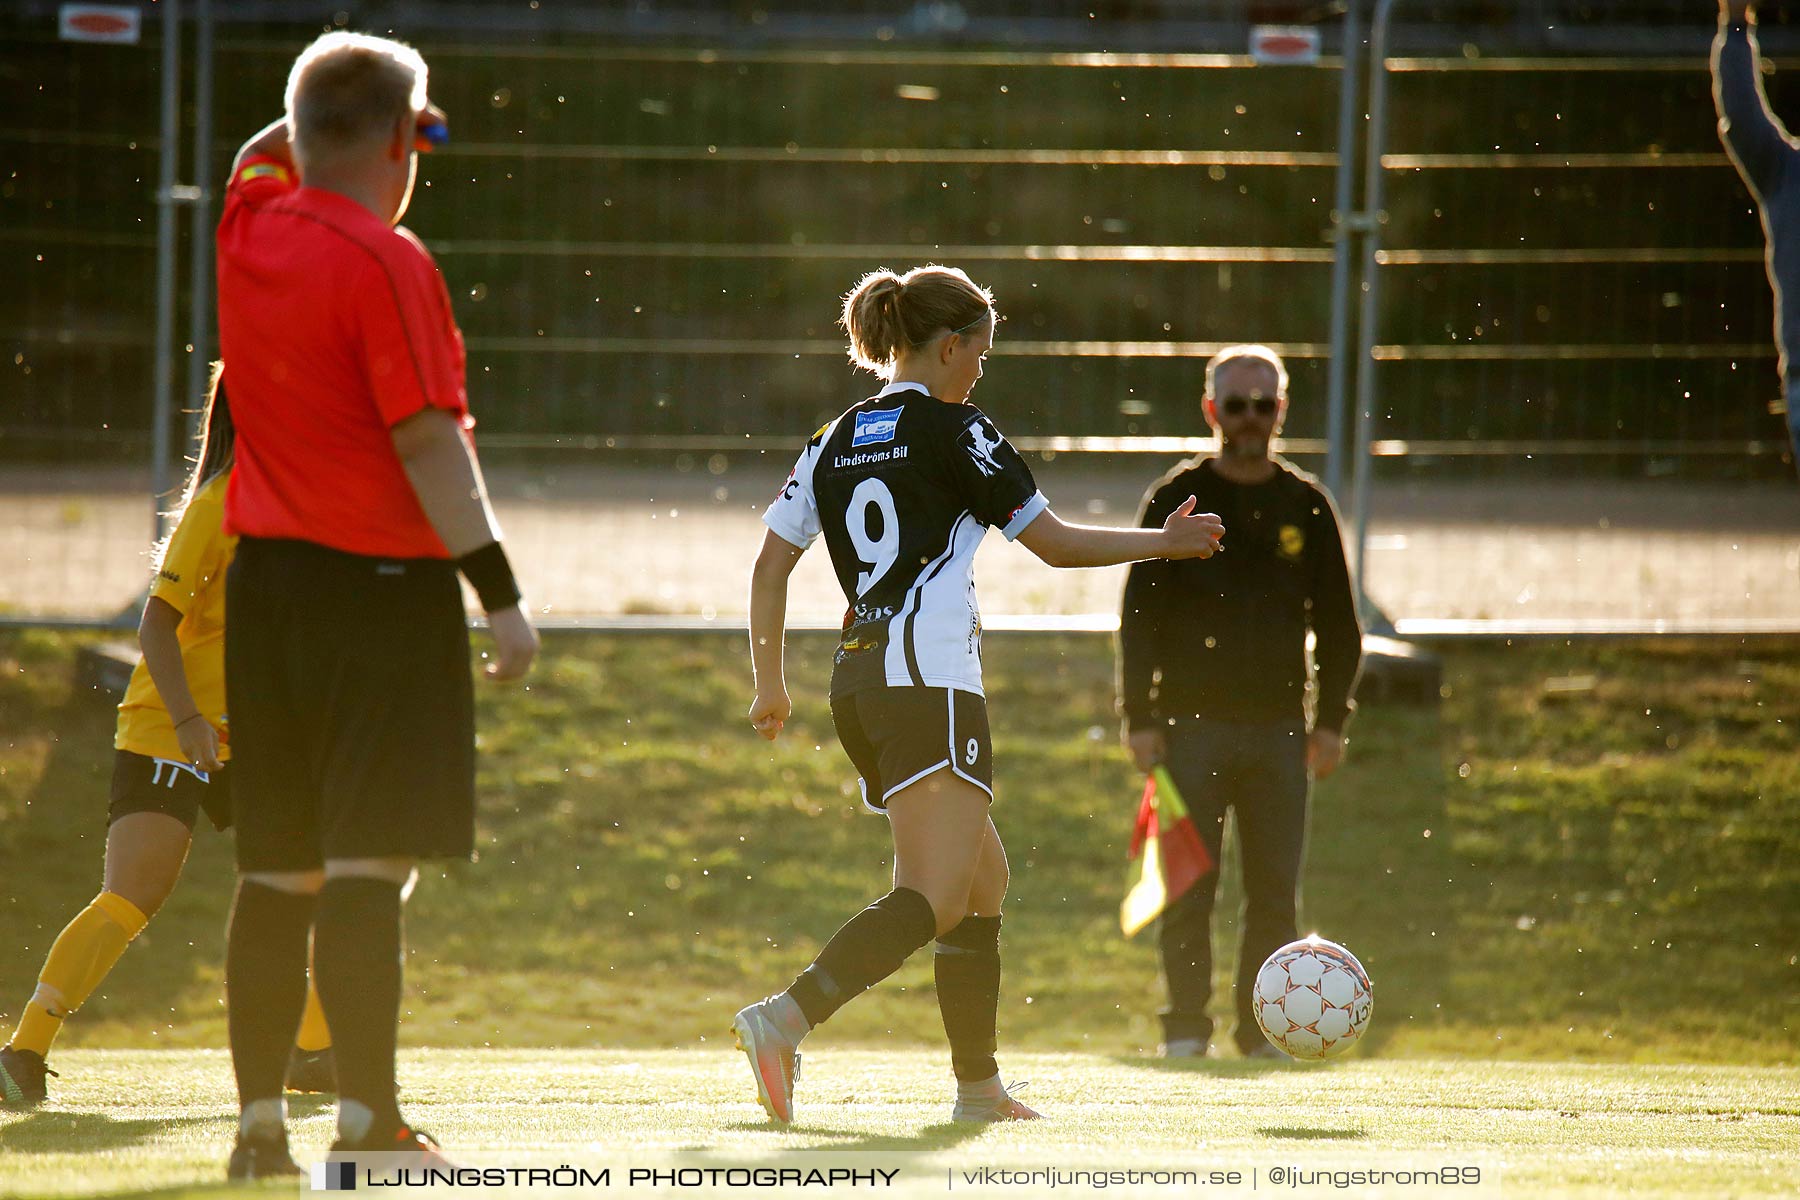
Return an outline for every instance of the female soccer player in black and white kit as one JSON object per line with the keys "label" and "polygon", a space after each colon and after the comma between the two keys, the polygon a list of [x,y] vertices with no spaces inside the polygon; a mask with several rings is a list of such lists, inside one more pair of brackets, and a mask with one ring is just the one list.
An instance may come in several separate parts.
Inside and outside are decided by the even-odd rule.
{"label": "female soccer player in black and white kit", "polygon": [[801,554],[822,533],[849,605],[830,688],[837,734],[861,778],[864,802],[889,817],[895,848],[893,889],[848,921],[786,991],[741,1010],[734,1021],[739,1046],[748,1055],[763,1108],[779,1123],[791,1121],[798,1045],[806,1033],[936,937],[935,982],[958,1085],[953,1117],[961,1122],[1030,1119],[1039,1115],[1007,1093],[995,1064],[1000,912],[1008,881],[1006,855],[990,816],[992,761],[980,666],[980,625],[972,574],[975,549],[991,526],[1056,567],[1101,566],[1146,559],[1208,557],[1219,549],[1224,526],[1189,500],[1159,529],[1115,529],[1067,525],[1052,513],[1023,459],[982,412],[967,402],[995,334],[992,296],[957,269],[926,265],[899,276],[883,269],[865,276],[845,299],[842,318],[853,362],[888,381],[878,394],[855,405],[814,434],[764,519],[768,529],[752,577],[750,629],[756,688],[748,719],[765,738],[775,738],[792,711],[782,669],[788,579]]}

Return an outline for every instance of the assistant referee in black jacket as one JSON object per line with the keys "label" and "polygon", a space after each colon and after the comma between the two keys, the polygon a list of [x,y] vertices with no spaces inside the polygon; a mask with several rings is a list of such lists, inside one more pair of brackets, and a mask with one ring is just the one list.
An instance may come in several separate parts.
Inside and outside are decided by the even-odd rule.
{"label": "assistant referee in black jacket", "polygon": [[[1188,1057],[1206,1053],[1214,1024],[1207,1013],[1212,977],[1210,931],[1225,810],[1236,809],[1246,902],[1237,974],[1235,1041],[1244,1055],[1276,1054],[1257,1029],[1251,1008],[1255,975],[1269,953],[1294,939],[1310,780],[1330,773],[1339,762],[1361,655],[1361,630],[1336,514],[1323,485],[1270,453],[1286,413],[1288,376],[1280,356],[1263,345],[1239,345],[1224,349],[1207,364],[1203,412],[1222,440],[1219,456],[1186,461],[1151,486],[1139,522],[1154,527],[1191,494],[1202,509],[1220,514],[1230,533],[1223,552],[1208,560],[1139,562],[1129,571],[1121,617],[1119,689],[1127,746],[1140,770],[1165,763],[1216,866],[1164,914],[1159,935],[1170,1004],[1162,1014],[1165,1056]],[[1309,658],[1308,630],[1317,640]]]}

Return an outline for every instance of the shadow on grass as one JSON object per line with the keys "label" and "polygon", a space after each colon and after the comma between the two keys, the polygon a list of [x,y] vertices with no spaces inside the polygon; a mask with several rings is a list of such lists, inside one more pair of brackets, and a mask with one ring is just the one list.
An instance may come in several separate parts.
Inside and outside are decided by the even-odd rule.
{"label": "shadow on grass", "polygon": [[912,1135],[868,1135],[851,1139],[833,1149],[845,1152],[918,1151],[948,1150],[977,1136],[990,1127],[986,1123],[966,1122],[944,1122],[924,1127]]}
{"label": "shadow on grass", "polygon": [[[989,1129],[988,1124],[969,1122],[945,1122],[924,1127],[914,1134],[863,1134],[799,1122],[784,1126],[766,1122],[744,1121],[722,1125],[721,1130],[744,1133],[801,1134],[833,1140],[831,1145],[783,1150],[782,1154],[803,1155],[811,1153],[866,1153],[888,1151],[920,1152],[951,1149]],[[689,1147],[683,1153],[699,1163],[718,1157],[719,1152],[709,1147]]]}
{"label": "shadow on grass", "polygon": [[1211,1059],[1202,1057],[1180,1058],[1150,1058],[1126,1056],[1112,1056],[1112,1061],[1122,1066],[1145,1069],[1177,1075],[1204,1075],[1226,1079],[1253,1078],[1277,1072],[1296,1070],[1300,1065],[1290,1061],[1257,1058]]}
{"label": "shadow on grass", "polygon": [[99,1113],[35,1112],[0,1127],[0,1151],[35,1152],[56,1152],[78,1147],[84,1152],[114,1150],[134,1146],[180,1126],[217,1125],[217,1117],[193,1117],[158,1119],[118,1119]]}
{"label": "shadow on grass", "polygon": [[[813,1136],[833,1138],[848,1138],[856,1135],[843,1131],[811,1125],[803,1121],[782,1125],[766,1120],[746,1120],[719,1125],[720,1130],[747,1133],[770,1133],[774,1134],[801,1133]],[[690,1153],[709,1153],[712,1148],[707,1146],[688,1147]]]}
{"label": "shadow on grass", "polygon": [[1366,1138],[1366,1131],[1359,1129],[1331,1129],[1311,1127],[1264,1127],[1256,1131],[1262,1136],[1276,1139],[1314,1141],[1351,1141]]}

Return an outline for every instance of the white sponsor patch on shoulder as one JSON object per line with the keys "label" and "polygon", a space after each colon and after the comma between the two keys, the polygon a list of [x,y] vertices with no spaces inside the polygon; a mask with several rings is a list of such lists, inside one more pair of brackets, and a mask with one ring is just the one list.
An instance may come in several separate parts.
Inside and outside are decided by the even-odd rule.
{"label": "white sponsor patch on shoulder", "polygon": [[851,444],[852,448],[892,441],[896,435],[902,407],[884,410],[875,410],[856,414]]}

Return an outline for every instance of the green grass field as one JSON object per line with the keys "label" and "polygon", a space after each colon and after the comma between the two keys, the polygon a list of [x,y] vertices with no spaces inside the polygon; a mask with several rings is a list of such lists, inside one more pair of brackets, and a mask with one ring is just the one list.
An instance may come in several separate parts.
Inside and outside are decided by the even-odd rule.
{"label": "green grass field", "polygon": [[[1793,1195],[1800,1126],[1800,1068],[1363,1060],[1317,1068],[1227,1061],[1174,1067],[1133,1057],[1046,1053],[1008,1055],[1007,1062],[1051,1120],[1000,1127],[955,1126],[947,1121],[945,1054],[899,1055],[838,1047],[824,1038],[807,1063],[795,1126],[775,1131],[756,1107],[742,1060],[727,1045],[684,1051],[475,1050],[410,1054],[403,1066],[406,1098],[417,1121],[477,1161],[507,1161],[481,1152],[531,1148],[531,1162],[739,1165],[792,1150],[827,1151],[897,1168],[918,1185],[908,1194],[944,1194],[945,1171],[986,1167],[1145,1168],[1179,1165],[1261,1172],[1261,1190],[1304,1195],[1744,1197]],[[228,1063],[218,1051],[83,1051],[65,1055],[69,1077],[56,1110],[0,1121],[0,1197],[213,1194],[233,1128]],[[1330,1186],[1271,1188],[1267,1172],[1276,1165],[1304,1170],[1478,1168],[1479,1187],[1347,1189]],[[319,1157],[330,1139],[330,1109],[305,1098],[294,1103],[296,1156]],[[1046,1194],[959,1186],[949,1194]],[[1251,1195],[1243,1186],[1203,1194]],[[1138,1194],[1200,1194],[1161,1188]]]}
{"label": "green grass field", "polygon": [[[984,1133],[977,1145],[1094,1146],[1124,1162],[1140,1147],[1290,1151],[1298,1166],[1367,1150],[1387,1161],[1452,1146],[1504,1167],[1507,1195],[1611,1189],[1647,1170],[1670,1195],[1779,1193],[1781,1181],[1757,1167],[1759,1146],[1794,1145],[1800,1039],[1800,643],[1779,640],[1459,646],[1446,650],[1447,696],[1437,710],[1372,707],[1354,725],[1349,765],[1317,790],[1302,923],[1355,949],[1376,982],[1376,1020],[1355,1062],[1299,1077],[1221,1062],[1173,1074],[1142,1058],[1157,1044],[1154,946],[1119,938],[1116,921],[1135,786],[1115,746],[1109,644],[1096,636],[997,635],[987,645],[1000,826],[1013,861],[1002,1038],[1008,1075],[1034,1078],[1032,1097],[1081,1125]],[[849,913],[886,888],[886,828],[860,811],[823,702],[829,639],[797,637],[790,674],[797,717],[773,748],[743,726],[748,674],[738,638],[555,636],[530,689],[483,694],[481,861],[430,871],[409,911],[407,1047],[495,1048],[490,1054],[412,1056],[405,1077],[424,1123],[458,1144],[547,1144],[630,1135],[632,1146],[765,1144],[719,1042],[733,1008],[786,982]],[[0,1190],[116,1192],[211,1179],[230,1101],[225,1060],[196,1053],[224,1045],[219,963],[229,886],[229,841],[203,833],[181,888],[58,1044],[54,1110],[0,1120]],[[8,1029],[56,932],[97,889],[112,720],[106,699],[73,690],[76,635],[11,631],[0,636],[0,1030]],[[822,1030],[806,1086],[831,1105],[804,1134],[836,1142],[888,1127],[941,1151],[942,1035],[924,955]],[[1235,879],[1228,871],[1216,933],[1230,939]],[[565,1111],[544,1072],[591,1101]],[[83,1148],[106,1148],[107,1170],[70,1166]],[[876,1045],[925,1051],[871,1058]],[[487,1092],[517,1101],[488,1113]]]}

